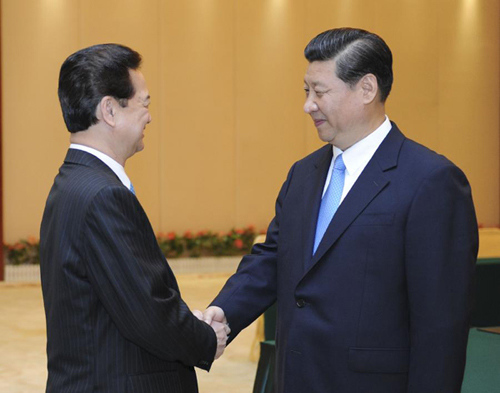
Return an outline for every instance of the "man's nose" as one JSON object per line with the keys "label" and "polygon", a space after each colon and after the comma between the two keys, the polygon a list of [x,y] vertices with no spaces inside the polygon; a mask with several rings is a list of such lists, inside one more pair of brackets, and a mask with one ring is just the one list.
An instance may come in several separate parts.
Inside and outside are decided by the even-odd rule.
{"label": "man's nose", "polygon": [[310,95],[309,97],[307,97],[305,102],[304,105],[304,109],[305,113],[310,114],[318,110],[318,106],[317,105],[314,101]]}

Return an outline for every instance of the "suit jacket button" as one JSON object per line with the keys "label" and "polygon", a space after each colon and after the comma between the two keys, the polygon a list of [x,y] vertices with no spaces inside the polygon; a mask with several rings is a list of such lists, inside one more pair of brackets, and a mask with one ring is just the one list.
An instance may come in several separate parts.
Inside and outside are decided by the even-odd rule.
{"label": "suit jacket button", "polygon": [[305,303],[304,299],[298,299],[296,305],[297,303],[297,307],[302,308],[305,306],[306,302]]}

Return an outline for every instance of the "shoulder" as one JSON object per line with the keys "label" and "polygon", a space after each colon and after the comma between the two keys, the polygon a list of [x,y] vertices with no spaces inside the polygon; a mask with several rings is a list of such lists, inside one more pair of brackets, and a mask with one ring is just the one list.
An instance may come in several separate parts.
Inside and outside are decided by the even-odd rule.
{"label": "shoulder", "polygon": [[453,162],[446,157],[423,145],[410,139],[406,138],[402,146],[399,160],[400,164],[409,168],[413,168],[413,171],[421,174],[425,176],[437,175],[446,172],[463,173]]}
{"label": "shoulder", "polygon": [[108,198],[113,198],[113,195],[126,195],[130,192],[121,182],[113,172],[102,162],[96,162],[86,163],[70,161],[65,161],[55,179],[53,187],[49,195],[49,200],[72,209],[84,210],[99,194],[106,194]]}
{"label": "shoulder", "polygon": [[381,165],[387,169],[397,167],[399,173],[403,173],[407,180],[413,180],[418,181],[419,178],[426,177],[433,173],[439,173],[443,171],[450,171],[462,173],[462,171],[451,161],[443,155],[405,136],[394,122],[392,122],[392,129],[375,154],[380,163],[386,161],[385,165]]}
{"label": "shoulder", "polygon": [[69,189],[86,190],[89,192],[98,192],[101,188],[119,186],[123,188],[124,186],[114,173],[107,167],[97,167],[78,164],[64,163],[60,169],[60,172],[57,179]]}

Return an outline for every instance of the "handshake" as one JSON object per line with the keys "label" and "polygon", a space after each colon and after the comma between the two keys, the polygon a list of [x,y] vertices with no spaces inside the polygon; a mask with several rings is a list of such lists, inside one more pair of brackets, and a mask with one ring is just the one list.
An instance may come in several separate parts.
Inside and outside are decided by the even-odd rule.
{"label": "handshake", "polygon": [[217,339],[217,348],[216,352],[215,359],[218,359],[223,353],[225,349],[228,337],[231,331],[227,322],[224,311],[219,307],[215,306],[211,306],[206,309],[203,313],[198,310],[193,310],[193,314],[200,320],[203,321],[212,327],[215,332]]}

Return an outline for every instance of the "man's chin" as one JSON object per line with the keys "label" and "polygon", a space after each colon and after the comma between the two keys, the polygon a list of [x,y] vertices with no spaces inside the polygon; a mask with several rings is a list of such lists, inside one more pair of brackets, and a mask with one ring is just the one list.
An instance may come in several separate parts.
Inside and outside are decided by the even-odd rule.
{"label": "man's chin", "polygon": [[320,140],[326,143],[333,144],[334,138],[335,137],[330,134],[324,133],[319,130],[318,131],[318,136]]}

